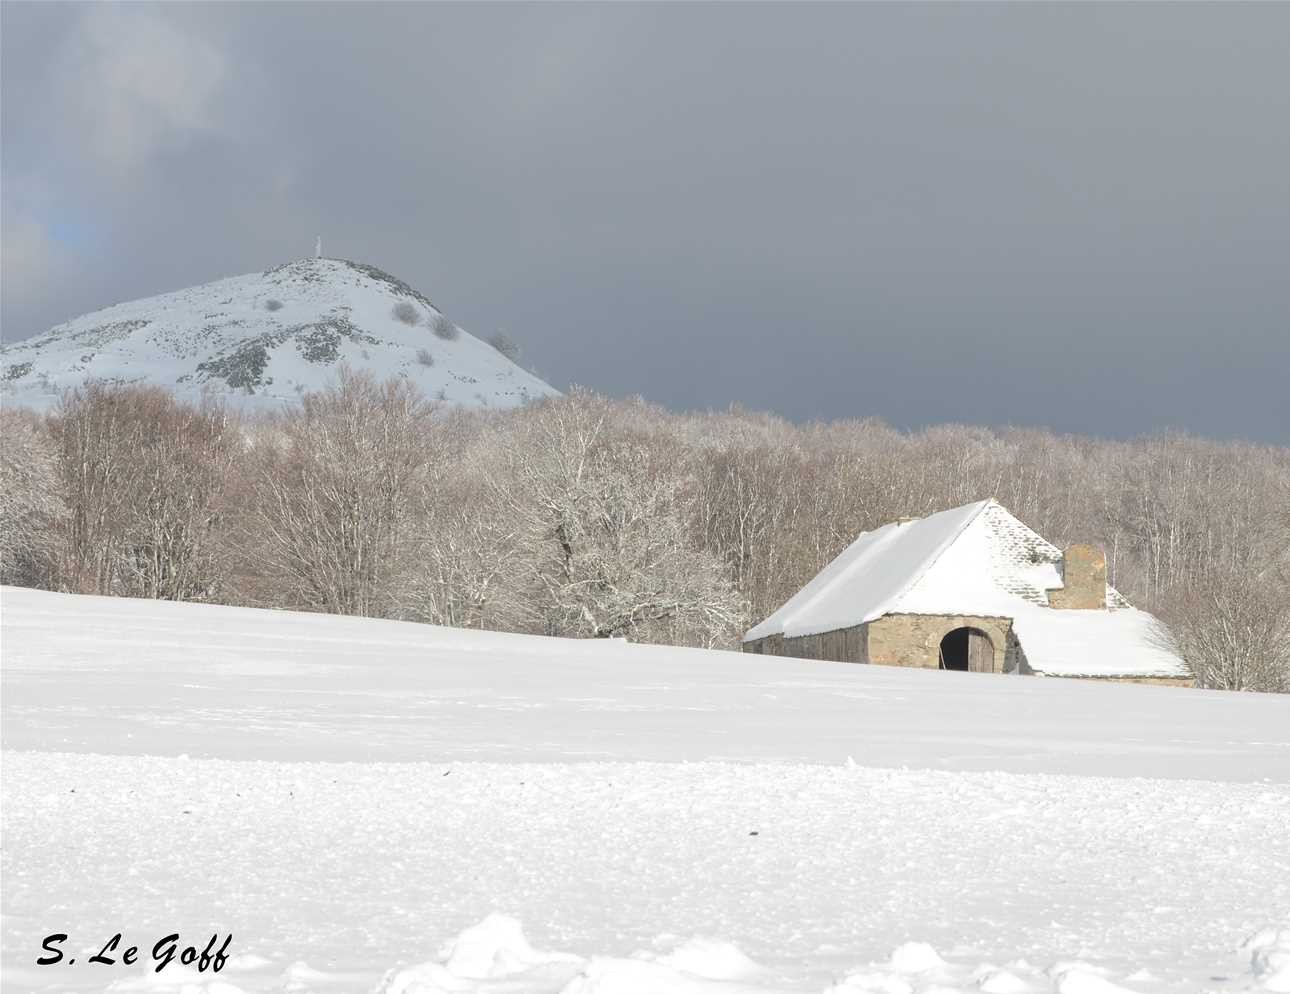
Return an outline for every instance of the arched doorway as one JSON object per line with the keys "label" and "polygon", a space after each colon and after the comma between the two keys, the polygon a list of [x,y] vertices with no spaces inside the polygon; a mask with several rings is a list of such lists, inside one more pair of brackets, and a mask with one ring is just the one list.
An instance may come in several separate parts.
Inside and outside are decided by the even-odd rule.
{"label": "arched doorway", "polygon": [[994,648],[987,634],[979,629],[968,627],[959,627],[947,633],[941,641],[939,651],[939,665],[941,669],[977,672],[994,672]]}

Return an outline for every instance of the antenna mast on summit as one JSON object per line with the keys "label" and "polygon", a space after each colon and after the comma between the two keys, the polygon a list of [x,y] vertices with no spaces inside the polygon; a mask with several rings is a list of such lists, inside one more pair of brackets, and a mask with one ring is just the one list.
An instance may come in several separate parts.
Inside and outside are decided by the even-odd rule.
{"label": "antenna mast on summit", "polygon": [[322,258],[322,242],[321,235],[316,237],[315,254],[315,258],[319,259]]}

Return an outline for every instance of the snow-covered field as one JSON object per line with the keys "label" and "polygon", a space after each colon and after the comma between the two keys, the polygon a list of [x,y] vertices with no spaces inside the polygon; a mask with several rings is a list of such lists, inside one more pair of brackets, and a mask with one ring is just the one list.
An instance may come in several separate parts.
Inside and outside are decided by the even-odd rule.
{"label": "snow-covered field", "polygon": [[[57,595],[5,588],[0,596],[3,643],[3,987],[7,991],[318,991],[706,994],[746,992],[1153,992],[1290,990],[1290,701],[1280,698],[981,674],[921,672],[614,644],[565,642],[353,619]],[[185,945],[232,933],[228,964],[215,976],[175,964],[152,974],[152,943],[176,931]],[[86,962],[117,931],[141,952],[134,966]],[[42,938],[67,932],[64,962],[37,968]]]}

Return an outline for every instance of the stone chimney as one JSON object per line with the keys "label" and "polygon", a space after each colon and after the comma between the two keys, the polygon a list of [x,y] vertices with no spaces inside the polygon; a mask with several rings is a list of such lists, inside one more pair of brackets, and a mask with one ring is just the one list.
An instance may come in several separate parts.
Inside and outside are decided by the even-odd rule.
{"label": "stone chimney", "polygon": [[1100,548],[1087,544],[1072,544],[1064,550],[1062,563],[1063,587],[1048,591],[1050,607],[1057,609],[1106,609],[1106,564],[1105,555]]}

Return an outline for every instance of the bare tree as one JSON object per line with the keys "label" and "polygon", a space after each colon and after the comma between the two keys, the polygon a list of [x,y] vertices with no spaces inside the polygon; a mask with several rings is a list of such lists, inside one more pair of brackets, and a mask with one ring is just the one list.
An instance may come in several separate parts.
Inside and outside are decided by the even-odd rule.
{"label": "bare tree", "polygon": [[159,388],[92,384],[67,394],[49,424],[60,476],[59,491],[67,506],[60,532],[59,585],[74,591],[171,599],[203,599],[214,595],[223,575],[219,535],[221,499],[236,453],[227,415],[217,404],[199,408],[176,401],[172,395]]}
{"label": "bare tree", "polygon": [[522,629],[524,615],[515,599],[518,586],[519,533],[515,523],[497,505],[496,495],[481,486],[479,480],[429,483],[424,493],[422,538],[414,567],[410,571],[403,611],[406,617],[438,624],[469,628]]}
{"label": "bare tree", "polygon": [[1217,689],[1290,693],[1290,601],[1283,595],[1290,581],[1290,570],[1276,570],[1259,577],[1234,570],[1193,580],[1172,599],[1168,609],[1171,621],[1162,641],[1186,661],[1199,686]]}
{"label": "bare tree", "polygon": [[397,378],[381,385],[368,375],[342,369],[337,382],[319,393],[305,396],[301,410],[282,417],[269,437],[257,446],[252,509],[246,545],[248,560],[270,580],[278,605],[344,614],[394,616],[407,565],[413,522],[411,507],[430,462],[431,407],[411,383]]}
{"label": "bare tree", "polygon": [[28,586],[52,586],[57,584],[56,558],[56,533],[65,507],[60,494],[57,455],[51,440],[35,416],[23,411],[0,409],[0,528],[0,582]]}
{"label": "bare tree", "polygon": [[237,429],[222,406],[208,402],[202,408],[178,404],[167,398],[149,398],[140,413],[147,419],[133,477],[135,485],[123,573],[126,588],[134,595],[159,599],[207,600],[221,596],[228,569],[224,535],[229,525],[225,495],[238,456]]}
{"label": "bare tree", "polygon": [[61,545],[60,584],[72,592],[114,594],[124,558],[134,474],[137,468],[132,458],[138,447],[143,426],[129,411],[133,398],[124,391],[92,383],[84,389],[67,393],[49,424],[58,455],[61,489],[69,510]]}
{"label": "bare tree", "polygon": [[610,424],[610,404],[583,391],[539,407],[524,446],[510,465],[510,477],[500,485],[510,513],[522,529],[523,599],[539,629],[550,634],[597,637],[627,636],[644,640],[710,646],[731,644],[745,619],[743,605],[718,558],[693,547],[690,537],[691,503],[686,481],[674,474],[674,462],[658,458],[647,443]]}

